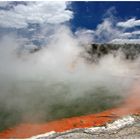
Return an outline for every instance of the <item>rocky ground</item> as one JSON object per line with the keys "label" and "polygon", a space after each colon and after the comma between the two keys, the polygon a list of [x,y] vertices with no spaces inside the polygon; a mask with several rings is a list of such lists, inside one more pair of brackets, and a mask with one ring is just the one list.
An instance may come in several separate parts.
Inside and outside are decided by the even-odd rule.
{"label": "rocky ground", "polygon": [[79,138],[86,139],[103,139],[114,138],[135,139],[139,139],[140,137],[140,116],[132,115],[131,116],[127,116],[119,119],[111,123],[109,123],[103,126],[99,127],[92,127],[88,128],[74,129],[59,133],[54,131],[41,135],[35,136],[31,138],[45,139],[43,138],[52,139],[57,138],[57,139],[61,138],[60,139],[66,138],[67,139],[81,139]]}

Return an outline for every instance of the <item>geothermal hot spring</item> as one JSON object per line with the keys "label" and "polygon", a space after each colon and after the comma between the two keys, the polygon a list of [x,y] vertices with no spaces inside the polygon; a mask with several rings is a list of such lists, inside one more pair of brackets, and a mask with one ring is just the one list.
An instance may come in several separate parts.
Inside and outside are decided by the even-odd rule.
{"label": "geothermal hot spring", "polygon": [[[41,48],[28,48],[23,42],[17,41],[16,36],[9,37],[5,37],[1,40],[0,49],[0,122],[0,131],[10,127],[16,126],[18,123],[25,122],[31,122],[29,123],[37,122],[41,123],[63,118],[83,115],[100,112],[110,108],[120,106],[125,98],[129,95],[129,90],[135,81],[139,79],[139,73],[140,63],[138,47],[135,52],[132,48],[136,48],[138,46],[133,44],[123,45],[106,44],[104,47],[100,44],[93,45],[85,43],[81,43],[67,28],[65,29],[62,28],[57,31],[51,40],[47,44],[47,45]],[[129,55],[130,52],[135,54]],[[131,57],[135,55],[137,57]],[[129,51],[130,45],[131,49]]]}

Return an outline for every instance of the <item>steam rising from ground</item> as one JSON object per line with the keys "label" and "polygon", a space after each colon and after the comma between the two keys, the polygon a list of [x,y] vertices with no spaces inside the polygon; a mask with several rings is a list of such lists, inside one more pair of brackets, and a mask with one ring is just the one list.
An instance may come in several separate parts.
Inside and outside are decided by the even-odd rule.
{"label": "steam rising from ground", "polygon": [[[25,121],[36,120],[47,120],[55,118],[54,116],[50,116],[50,114],[53,115],[52,108],[53,105],[53,111],[57,112],[58,118],[63,116],[62,108],[66,105],[67,112],[71,111],[70,105],[75,103],[76,101],[78,105],[73,107],[75,107],[75,115],[78,111],[78,110],[82,104],[81,97],[84,105],[87,96],[94,97],[99,91],[99,95],[120,96],[125,96],[128,89],[130,85],[133,81],[133,76],[139,73],[138,58],[135,62],[127,61],[123,60],[119,52],[117,57],[113,57],[113,54],[109,54],[105,56],[100,59],[99,63],[88,63],[82,55],[88,55],[85,51],[85,45],[87,48],[87,41],[90,45],[89,37],[85,36],[82,43],[80,31],[79,36],[75,36],[67,26],[60,26],[55,32],[51,38],[48,42],[42,49],[33,53],[29,53],[26,49],[23,52],[21,49],[24,44],[24,40],[19,40],[18,36],[13,34],[3,37],[0,41],[1,42],[0,47],[0,96],[1,110],[5,111],[6,116],[2,116],[7,120],[3,123],[7,124],[13,119],[17,119],[14,114],[7,118],[8,114],[15,112]],[[110,100],[99,98],[100,100],[96,102],[105,102],[110,105]],[[89,102],[94,104],[95,100]],[[86,105],[83,109],[87,110]],[[88,98],[87,102],[90,100]]]}

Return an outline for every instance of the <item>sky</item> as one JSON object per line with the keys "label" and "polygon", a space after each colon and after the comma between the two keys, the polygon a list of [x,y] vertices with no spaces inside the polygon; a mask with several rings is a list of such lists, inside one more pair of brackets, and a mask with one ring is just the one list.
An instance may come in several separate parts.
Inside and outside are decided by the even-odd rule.
{"label": "sky", "polygon": [[103,1],[93,2],[83,2],[85,1],[80,2],[76,1],[78,2],[73,2],[72,5],[74,13],[74,17],[72,21],[72,23],[75,27],[76,28],[78,27],[91,29],[95,29],[99,23],[101,23],[103,18],[106,16],[108,10],[111,9],[112,9],[111,14],[115,16],[117,18],[123,21],[124,20],[130,19],[134,17],[138,19],[140,18],[140,2],[131,2],[133,1],[125,2],[107,2]]}
{"label": "sky", "polygon": [[48,42],[43,38],[50,38],[53,34],[56,28],[57,28],[61,25],[69,26],[69,27],[75,36],[90,36],[92,42],[99,43],[140,43],[140,2],[109,2],[102,1],[96,2],[91,1],[89,2],[85,1],[79,2],[78,1],[74,2],[68,2],[63,1],[59,2],[58,1],[54,2],[49,1],[35,2],[16,2],[13,1],[9,2],[0,2],[0,38],[10,33],[15,33],[25,41],[30,42],[34,45],[42,46],[43,44]]}

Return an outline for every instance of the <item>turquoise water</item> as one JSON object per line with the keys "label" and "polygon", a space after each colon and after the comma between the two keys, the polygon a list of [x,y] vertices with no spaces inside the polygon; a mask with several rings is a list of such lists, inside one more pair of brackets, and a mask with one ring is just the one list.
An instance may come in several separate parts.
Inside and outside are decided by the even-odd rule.
{"label": "turquoise water", "polygon": [[[121,90],[106,87],[102,86],[99,85],[95,87],[90,85],[87,89],[85,85],[85,87],[81,87],[84,85],[78,85],[78,84],[74,86],[69,83],[57,83],[49,85],[44,84],[46,83],[38,82],[24,82],[17,82],[11,81],[13,82],[6,82],[4,87],[1,86],[1,92],[2,92],[6,93],[1,97],[0,101],[0,131],[9,127],[14,126],[19,123],[22,122],[39,122],[39,123],[53,120],[58,119],[70,117],[74,116],[78,116],[87,114],[96,113],[117,106],[121,104],[123,99],[123,96],[121,96]],[[78,93],[81,92],[81,94]]]}

